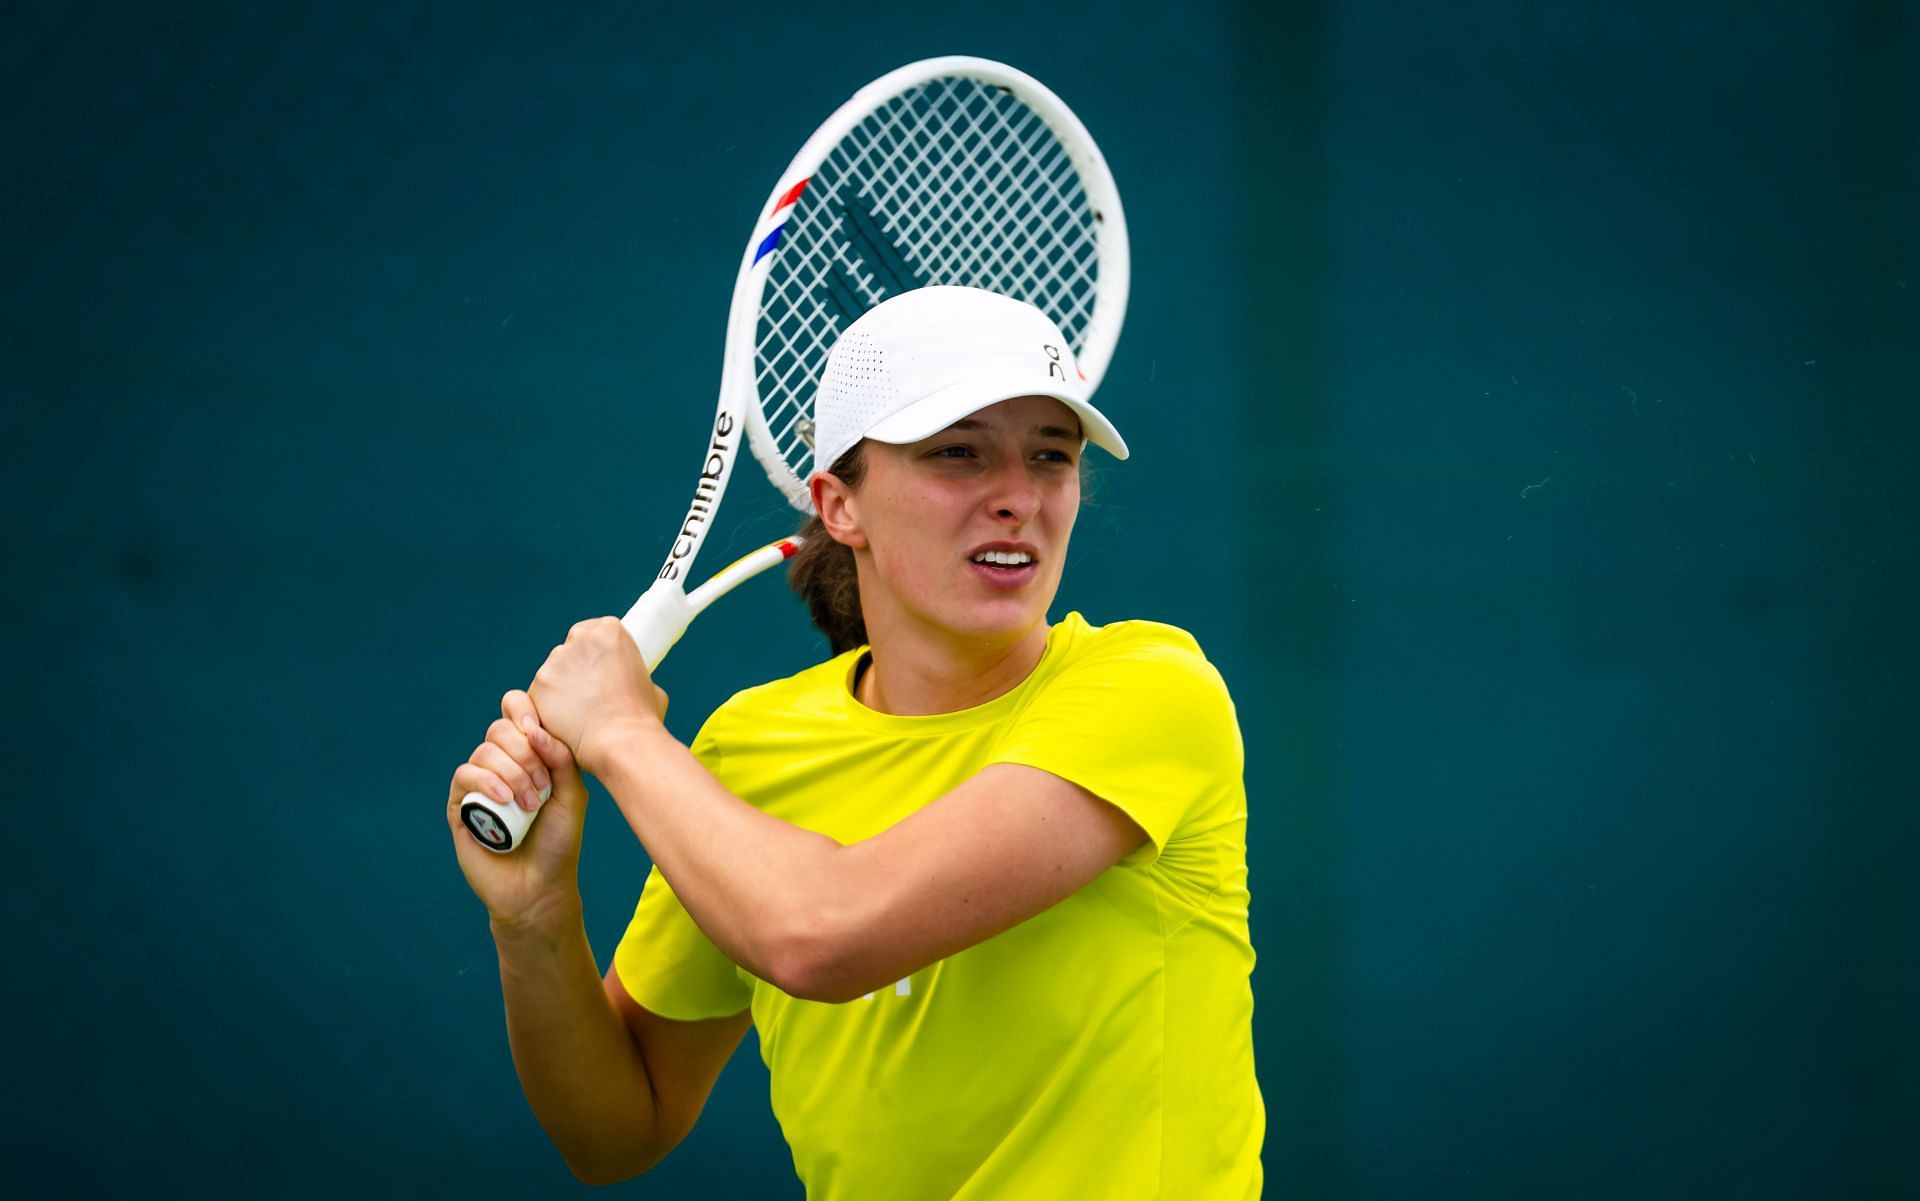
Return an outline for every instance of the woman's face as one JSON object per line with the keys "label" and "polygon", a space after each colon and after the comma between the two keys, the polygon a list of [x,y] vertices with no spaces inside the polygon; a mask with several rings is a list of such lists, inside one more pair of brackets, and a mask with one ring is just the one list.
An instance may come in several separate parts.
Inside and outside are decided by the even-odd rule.
{"label": "woman's face", "polygon": [[841,539],[869,551],[861,565],[861,599],[870,634],[916,624],[971,641],[1010,644],[1042,623],[1058,588],[1080,498],[1081,426],[1071,410],[1054,398],[1033,396],[997,403],[920,442],[903,445],[866,442],[867,476],[847,501],[854,539]]}

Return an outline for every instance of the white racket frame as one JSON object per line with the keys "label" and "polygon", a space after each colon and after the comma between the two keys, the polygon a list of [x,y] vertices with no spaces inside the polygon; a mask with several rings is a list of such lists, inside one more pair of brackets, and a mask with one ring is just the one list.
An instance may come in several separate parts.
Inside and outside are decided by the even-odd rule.
{"label": "white racket frame", "polygon": [[[779,248],[760,256],[761,244],[793,216],[793,207],[775,207],[800,181],[810,179],[837,145],[868,117],[906,91],[940,78],[959,77],[1006,89],[1048,125],[1069,157],[1099,228],[1096,246],[1097,297],[1075,356],[1091,390],[1096,389],[1112,359],[1126,311],[1130,278],[1128,239],[1120,197],[1105,158],[1079,118],[1046,86],[1015,67],[972,56],[945,56],[910,63],[870,82],[836,110],[805,142],[770,193],[741,258],[729,313],[718,402],[696,495],[655,580],[621,619],[651,671],[657,668],[697,615],[739,584],[794,555],[801,542],[795,537],[781,539],[739,558],[689,594],[685,580],[709,532],[735,465],[743,435],[774,485],[799,511],[812,512],[808,482],[789,467],[768,427],[756,383],[757,335],[766,281]],[[463,798],[461,817],[480,845],[502,854],[517,848],[537,813],[475,792]]]}

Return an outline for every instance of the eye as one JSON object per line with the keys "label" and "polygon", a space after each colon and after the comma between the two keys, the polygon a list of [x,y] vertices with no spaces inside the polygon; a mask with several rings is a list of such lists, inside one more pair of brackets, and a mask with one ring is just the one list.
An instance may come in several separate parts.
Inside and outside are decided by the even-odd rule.
{"label": "eye", "polygon": [[1073,465],[1074,458],[1071,452],[1060,449],[1049,449],[1038,452],[1037,457],[1046,462],[1069,466]]}
{"label": "eye", "polygon": [[954,459],[961,459],[974,457],[974,451],[972,447],[964,444],[951,444],[938,447],[928,452],[928,457]]}

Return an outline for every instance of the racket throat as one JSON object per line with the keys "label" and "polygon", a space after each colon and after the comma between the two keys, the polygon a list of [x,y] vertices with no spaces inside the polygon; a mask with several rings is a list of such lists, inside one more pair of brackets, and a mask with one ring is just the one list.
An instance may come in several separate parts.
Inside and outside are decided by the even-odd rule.
{"label": "racket throat", "polygon": [[682,589],[724,493],[738,450],[742,424],[733,412],[724,409],[716,415],[709,447],[697,482],[694,497],[658,574],[656,582],[677,582]]}

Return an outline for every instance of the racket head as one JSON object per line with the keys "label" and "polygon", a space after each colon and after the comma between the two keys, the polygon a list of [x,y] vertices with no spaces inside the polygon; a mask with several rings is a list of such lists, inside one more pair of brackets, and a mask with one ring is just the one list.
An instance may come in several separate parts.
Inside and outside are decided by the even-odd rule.
{"label": "racket head", "polygon": [[1127,232],[1120,198],[1105,158],[1077,116],[1041,82],[1005,64],[966,55],[915,62],[880,77],[856,93],[809,138],[771,193],[743,255],[730,320],[722,384],[743,418],[750,446],[771,480],[797,509],[811,513],[811,405],[829,350],[842,331],[865,310],[896,293],[939,283],[980,287],[1032,303],[1061,327],[1091,388],[1097,388],[1111,360],[1125,316],[1130,274]]}

